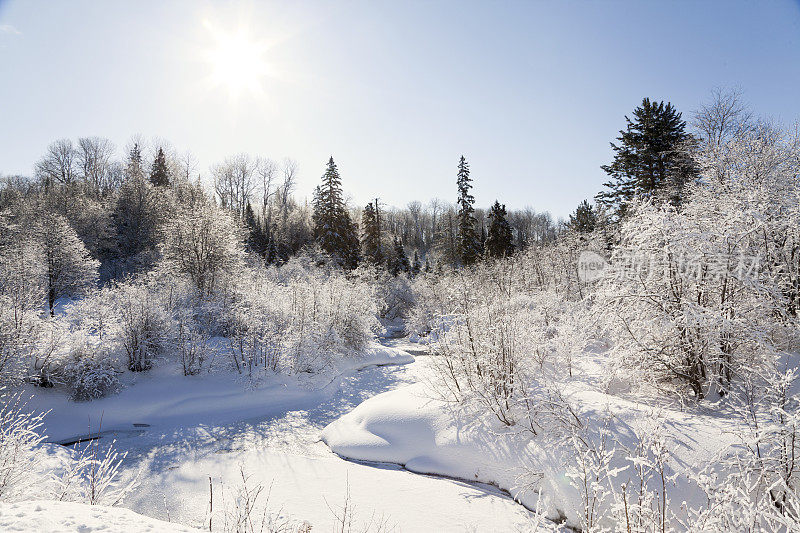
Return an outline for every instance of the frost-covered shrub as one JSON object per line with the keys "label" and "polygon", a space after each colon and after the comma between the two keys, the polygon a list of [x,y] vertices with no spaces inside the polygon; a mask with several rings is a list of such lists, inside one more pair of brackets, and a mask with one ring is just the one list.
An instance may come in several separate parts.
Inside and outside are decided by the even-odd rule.
{"label": "frost-covered shrub", "polygon": [[367,283],[347,277],[341,271],[320,269],[310,264],[300,264],[296,262],[285,271],[283,267],[268,271],[253,269],[242,271],[236,281],[236,291],[227,316],[229,341],[236,368],[241,372],[251,372],[256,369],[293,373],[318,370],[333,363],[334,359],[364,348],[377,327],[376,310],[371,288]]}
{"label": "frost-covered shrub", "polygon": [[597,308],[614,344],[612,352],[619,366],[632,372],[643,382],[652,385],[671,383],[688,388],[698,398],[726,392],[745,368],[771,361],[783,348],[776,333],[786,324],[785,303],[773,270],[764,261],[760,243],[766,222],[761,206],[748,200],[746,205],[737,201],[725,206],[701,193],[694,203],[677,212],[669,206],[643,205],[622,228],[622,241],[612,256],[611,273],[603,282],[597,298]]}
{"label": "frost-covered shrub", "polygon": [[349,274],[348,278],[363,282],[372,287],[374,292],[374,296],[378,309],[378,316],[391,320],[408,317],[417,302],[412,280],[404,274],[393,276],[383,268],[371,264],[365,263]]}
{"label": "frost-covered shrub", "polygon": [[164,294],[149,290],[145,283],[130,281],[116,284],[113,288],[113,295],[115,312],[118,318],[118,333],[121,344],[127,357],[127,368],[135,372],[148,370],[152,367],[153,361],[161,352],[168,340],[172,325],[171,318],[164,308]]}
{"label": "frost-covered shrub", "polygon": [[175,340],[175,345],[182,367],[185,376],[200,374],[204,368],[206,362],[214,351],[210,345],[208,335],[192,324],[180,321],[178,325],[177,330],[177,336]]}
{"label": "frost-covered shrub", "polygon": [[32,468],[36,463],[37,459],[36,448],[44,439],[38,431],[42,424],[43,415],[31,413],[25,409],[25,403],[19,394],[14,395],[0,388],[0,501],[10,501],[28,496],[37,489],[31,481]]}
{"label": "frost-covered shrub", "polygon": [[78,401],[87,401],[103,397],[115,391],[119,385],[118,374],[107,351],[95,349],[87,344],[73,348],[69,356],[63,364],[62,375],[64,382],[70,390],[72,399]]}
{"label": "frost-covered shrub", "polygon": [[[681,209],[644,202],[631,206],[631,214],[622,225],[619,244],[612,255],[610,275],[605,276],[598,292],[596,309],[612,340],[614,360],[632,379],[651,387],[668,384],[691,392],[698,398],[726,394],[735,382],[752,369],[767,365],[796,342],[798,300],[800,241],[800,141],[796,135],[785,138],[777,132],[758,128],[727,146],[724,167],[718,178],[694,185]],[[720,170],[712,161],[704,167]]]}
{"label": "frost-covered shrub", "polygon": [[523,253],[517,257],[494,262],[440,276],[420,286],[416,329],[431,328],[433,361],[437,376],[436,385],[443,398],[459,402],[478,401],[504,425],[513,426],[521,422],[533,433],[538,433],[552,416],[553,397],[558,394],[548,386],[554,376],[566,376],[570,371],[569,358],[560,353],[573,348],[572,342],[564,339],[567,310],[576,313],[578,306],[566,297],[574,293],[563,286],[530,278],[532,257]]}
{"label": "frost-covered shrub", "polygon": [[60,382],[60,374],[66,351],[66,344],[68,337],[68,331],[65,325],[59,321],[50,320],[42,322],[36,333],[35,341],[27,353],[27,365],[24,377],[26,381],[40,387],[51,388]]}

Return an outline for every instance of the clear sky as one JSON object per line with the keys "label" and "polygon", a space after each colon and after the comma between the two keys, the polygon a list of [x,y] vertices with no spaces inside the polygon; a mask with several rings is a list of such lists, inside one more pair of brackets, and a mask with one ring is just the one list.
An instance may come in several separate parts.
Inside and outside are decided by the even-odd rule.
{"label": "clear sky", "polygon": [[642,97],[669,100],[688,118],[716,87],[739,87],[756,112],[789,123],[800,119],[800,4],[789,1],[708,2],[360,1],[309,2],[93,1],[49,2],[0,0],[0,174],[29,173],[51,140],[96,135],[111,139],[121,151],[133,134],[166,139],[179,151],[192,150],[204,175],[210,165],[238,152],[299,161],[299,194],[309,196],[331,154],[338,163],[346,190],[359,205],[378,195],[391,206],[436,197],[454,201],[456,165],[462,152],[471,164],[478,206],[487,206],[496,198],[513,208],[528,206],[562,217],[599,190],[606,177],[598,167],[611,159],[609,144]]}

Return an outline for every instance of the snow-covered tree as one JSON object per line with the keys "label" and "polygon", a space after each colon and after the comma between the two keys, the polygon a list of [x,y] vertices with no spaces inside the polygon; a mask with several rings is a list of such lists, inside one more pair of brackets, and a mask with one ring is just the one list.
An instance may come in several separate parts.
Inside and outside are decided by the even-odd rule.
{"label": "snow-covered tree", "polygon": [[200,295],[208,295],[212,293],[221,277],[234,272],[241,265],[244,238],[244,234],[229,214],[210,204],[201,203],[185,209],[166,225],[164,231],[164,239],[160,246],[163,265],[168,271],[187,276],[198,290]]}
{"label": "snow-covered tree", "polygon": [[93,287],[97,283],[99,262],[92,258],[77,235],[64,218],[58,215],[43,212],[38,215],[36,233],[38,245],[40,246],[45,268],[45,290],[50,313],[54,315],[54,306],[57,299],[66,296],[78,295]]}

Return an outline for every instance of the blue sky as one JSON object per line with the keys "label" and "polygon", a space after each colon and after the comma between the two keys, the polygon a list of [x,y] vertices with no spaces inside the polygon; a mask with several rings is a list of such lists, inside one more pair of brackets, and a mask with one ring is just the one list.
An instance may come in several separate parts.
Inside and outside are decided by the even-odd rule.
{"label": "blue sky", "polygon": [[[599,167],[611,159],[609,144],[643,96],[672,101],[688,119],[715,87],[739,87],[756,112],[789,124],[800,119],[800,5],[791,1],[739,2],[365,2],[293,2],[223,3],[179,1],[44,2],[0,0],[0,172],[29,174],[49,142],[58,138],[96,135],[110,138],[121,150],[133,134],[166,139],[179,151],[192,150],[202,173],[229,154],[244,152],[276,158],[291,157],[299,162],[299,195],[310,195],[331,153],[339,164],[345,189],[359,205],[378,195],[388,204],[401,206],[412,200],[454,199],[456,166],[462,152],[472,165],[477,205],[488,206],[495,198],[515,209],[526,206],[564,216],[600,189],[605,176]],[[231,35],[244,31],[265,71],[254,80],[259,90],[238,90],[213,78],[221,63],[209,59],[220,46],[220,35]]]}

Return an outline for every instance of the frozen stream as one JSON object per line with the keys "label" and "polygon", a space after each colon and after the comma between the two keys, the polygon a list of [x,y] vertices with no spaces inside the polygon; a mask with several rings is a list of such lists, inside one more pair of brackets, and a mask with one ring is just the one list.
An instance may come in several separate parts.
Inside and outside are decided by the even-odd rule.
{"label": "frozen stream", "polygon": [[269,509],[278,514],[308,521],[315,531],[331,531],[335,523],[334,513],[339,511],[348,492],[355,510],[354,521],[358,526],[381,523],[396,531],[521,531],[529,529],[529,513],[505,494],[490,486],[410,473],[396,465],[355,463],[336,456],[319,439],[319,433],[328,424],[372,396],[417,382],[424,377],[427,358],[420,346],[406,343],[401,339],[382,339],[383,344],[408,350],[418,358],[415,362],[405,365],[372,367],[343,375],[339,388],[332,386],[329,393],[303,398],[287,409],[276,412],[274,407],[264,407],[272,415],[229,424],[198,425],[165,431],[152,428],[117,434],[116,449],[129,453],[123,465],[127,473],[141,468],[141,485],[123,504],[142,514],[200,527],[208,523],[209,476],[215,484],[215,506],[219,509],[224,491],[230,497],[243,469],[250,478],[251,487],[260,483],[269,494]]}

